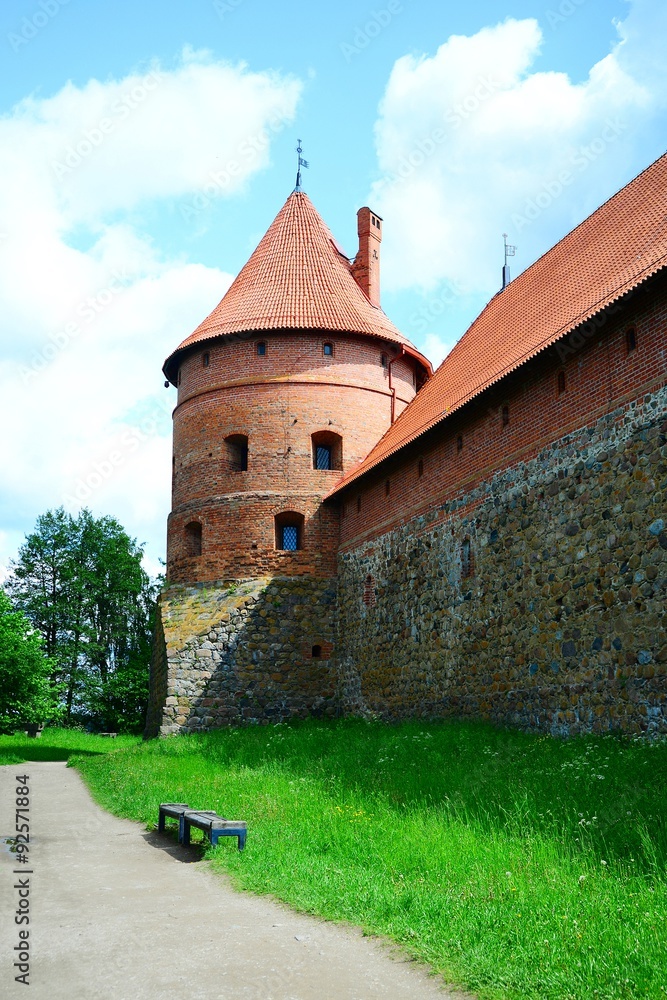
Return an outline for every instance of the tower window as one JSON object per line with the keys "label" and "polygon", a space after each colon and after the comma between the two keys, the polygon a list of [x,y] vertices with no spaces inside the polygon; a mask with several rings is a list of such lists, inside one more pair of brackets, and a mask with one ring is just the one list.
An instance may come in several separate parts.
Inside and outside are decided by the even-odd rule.
{"label": "tower window", "polygon": [[358,495],[357,500],[357,511],[360,512],[362,507],[362,499],[361,495]]}
{"label": "tower window", "polygon": [[182,370],[180,369],[178,370],[177,381],[177,385],[180,386],[182,382]]}
{"label": "tower window", "polygon": [[390,489],[391,487],[390,480],[386,480],[385,485],[385,495],[387,498],[390,494]]}
{"label": "tower window", "polygon": [[636,334],[635,329],[632,327],[626,331],[626,351],[628,354],[636,350],[637,345],[636,338]]}
{"label": "tower window", "polygon": [[332,342],[325,342],[323,345],[323,352],[324,356],[329,356],[329,357],[333,356],[334,351]]}
{"label": "tower window", "polygon": [[557,385],[558,395],[564,394],[566,386],[565,372],[562,370],[558,372],[557,381]]}
{"label": "tower window", "polygon": [[263,341],[259,341],[256,346],[256,351],[258,356],[266,356],[267,352],[267,344]]}
{"label": "tower window", "polygon": [[505,404],[502,408],[502,424],[503,428],[507,427],[510,421],[509,406]]}
{"label": "tower window", "polygon": [[209,352],[205,352],[202,356],[202,361],[203,367],[208,367],[210,362],[210,356]]}
{"label": "tower window", "polygon": [[302,539],[304,518],[301,514],[294,512],[285,512],[275,516],[275,541],[276,549],[284,551],[296,551],[302,548]]}
{"label": "tower window", "polygon": [[456,447],[457,453],[461,453],[463,449],[463,439],[462,435],[458,435],[456,443]]}
{"label": "tower window", "polygon": [[419,477],[423,476],[424,470],[424,461],[421,457],[418,461],[417,471],[418,477]]}
{"label": "tower window", "polygon": [[186,553],[190,557],[196,557],[201,555],[202,551],[202,525],[198,522],[191,522],[186,525],[185,530]]}
{"label": "tower window", "polygon": [[227,462],[229,471],[236,472],[245,472],[248,468],[248,437],[240,434],[229,435],[225,440],[225,445]]}
{"label": "tower window", "polygon": [[322,648],[320,644],[316,644],[312,646],[311,654],[312,658],[321,658],[322,654]]}
{"label": "tower window", "polygon": [[311,434],[313,470],[342,470],[342,436],[330,431],[319,431]]}
{"label": "tower window", "polygon": [[382,367],[387,368],[388,366],[388,359],[386,354],[382,353],[380,357],[380,362]]}

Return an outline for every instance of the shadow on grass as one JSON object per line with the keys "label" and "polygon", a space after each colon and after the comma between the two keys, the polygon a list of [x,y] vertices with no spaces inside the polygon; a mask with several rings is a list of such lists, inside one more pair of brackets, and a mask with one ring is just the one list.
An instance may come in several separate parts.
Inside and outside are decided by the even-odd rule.
{"label": "shadow on grass", "polygon": [[36,741],[34,744],[27,745],[23,742],[14,744],[4,744],[0,750],[0,765],[7,764],[18,764],[31,761],[38,762],[68,761],[71,756],[95,756],[104,755],[105,751],[101,750],[89,750],[73,747],[56,746]]}

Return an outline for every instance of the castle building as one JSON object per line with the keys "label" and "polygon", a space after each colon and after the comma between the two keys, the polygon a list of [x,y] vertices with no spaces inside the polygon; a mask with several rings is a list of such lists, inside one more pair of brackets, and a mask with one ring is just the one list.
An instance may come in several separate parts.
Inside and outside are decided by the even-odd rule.
{"label": "castle building", "polygon": [[345,258],[305,194],[295,190],[217,308],[165,361],[165,374],[179,389],[174,421],[173,505],[168,528],[167,588],[163,594],[153,662],[147,735],[321,714],[479,718],[560,734],[618,729],[635,732],[666,731],[667,452],[667,162],[664,155],[493,298],[434,374],[426,360],[379,309],[379,266],[382,220],[366,207],[358,213],[359,250],[353,262]]}

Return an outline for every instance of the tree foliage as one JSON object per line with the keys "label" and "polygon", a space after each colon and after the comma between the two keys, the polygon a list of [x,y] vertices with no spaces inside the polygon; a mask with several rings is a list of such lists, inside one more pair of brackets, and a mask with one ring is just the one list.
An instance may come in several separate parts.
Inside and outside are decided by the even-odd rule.
{"label": "tree foliage", "polygon": [[28,535],[12,568],[8,588],[15,602],[44,637],[47,653],[54,664],[54,679],[62,684],[66,721],[89,721],[99,727],[138,731],[143,726],[148,690],[148,669],[156,588],[140,564],[144,552],[113,517],[96,518],[86,509],[75,518],[60,508],[39,516],[34,533]]}
{"label": "tree foliage", "polygon": [[57,692],[51,682],[52,664],[45,654],[42,637],[23,613],[14,609],[8,596],[0,588],[0,733],[10,733],[25,725],[38,724],[58,716],[58,703]]}

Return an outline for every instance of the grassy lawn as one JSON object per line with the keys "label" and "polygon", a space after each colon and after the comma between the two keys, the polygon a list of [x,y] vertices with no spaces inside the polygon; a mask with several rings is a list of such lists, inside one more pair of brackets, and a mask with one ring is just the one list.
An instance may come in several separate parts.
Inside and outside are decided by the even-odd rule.
{"label": "grassy lawn", "polygon": [[141,742],[139,737],[131,736],[119,736],[113,739],[106,737],[94,736],[76,729],[46,728],[39,738],[30,738],[23,735],[0,735],[0,765],[19,763],[26,761],[57,761],[68,760],[74,754],[84,756],[105,754],[135,746]]}
{"label": "grassy lawn", "polygon": [[174,800],[249,821],[248,845],[240,855],[231,839],[210,852],[214,865],[230,874],[238,888],[270,893],[304,911],[351,922],[399,941],[408,951],[430,963],[448,982],[461,984],[484,998],[667,998],[667,744],[594,736],[564,741],[473,724],[412,722],[394,726],[347,720],[261,727],[119,746],[120,742],[79,737],[88,754],[73,759],[101,804],[115,813],[155,825],[159,801]]}

